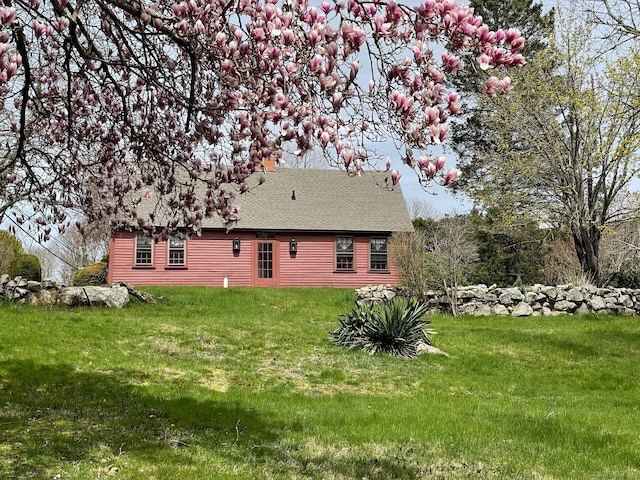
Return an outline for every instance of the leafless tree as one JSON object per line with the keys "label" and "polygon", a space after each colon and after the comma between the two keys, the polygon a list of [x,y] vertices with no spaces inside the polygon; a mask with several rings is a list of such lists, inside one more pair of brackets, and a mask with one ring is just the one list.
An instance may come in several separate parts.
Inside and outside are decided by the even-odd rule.
{"label": "leafless tree", "polygon": [[581,5],[585,11],[591,17],[593,25],[601,27],[601,38],[606,41],[607,48],[617,48],[626,43],[631,43],[640,38],[640,2],[637,0],[584,0]]}
{"label": "leafless tree", "polygon": [[398,232],[392,235],[389,243],[389,247],[393,262],[400,274],[401,278],[401,285],[409,290],[410,294],[420,297],[431,287],[433,287],[429,267],[426,261],[426,250],[427,238],[424,231],[417,230],[413,232]]}
{"label": "leafless tree", "polygon": [[464,282],[472,267],[479,259],[477,246],[474,239],[474,231],[473,226],[467,217],[458,215],[451,217],[446,217],[439,222],[436,230],[428,245],[428,263],[441,287],[445,290],[450,299],[452,314],[457,315],[457,290]]}
{"label": "leafless tree", "polygon": [[81,228],[72,227],[65,230],[63,234],[54,235],[44,244],[34,244],[27,249],[31,253],[35,254],[40,260],[43,274],[43,278],[50,278],[58,280],[67,285],[71,284],[75,272],[86,265],[100,261],[105,255],[109,253],[110,231],[109,225],[106,221],[81,224]]}
{"label": "leafless tree", "polygon": [[430,218],[435,220],[439,218],[439,213],[435,209],[431,202],[424,198],[419,198],[413,197],[407,202],[407,206],[409,211],[410,216],[412,219],[417,218],[429,219]]}

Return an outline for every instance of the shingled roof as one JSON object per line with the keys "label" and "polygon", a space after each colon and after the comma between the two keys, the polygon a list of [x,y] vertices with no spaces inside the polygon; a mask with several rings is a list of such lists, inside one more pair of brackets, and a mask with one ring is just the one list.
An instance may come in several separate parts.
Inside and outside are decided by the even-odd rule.
{"label": "shingled roof", "polygon": [[[265,183],[238,198],[240,218],[234,229],[272,230],[338,231],[349,232],[382,232],[409,231],[413,229],[400,186],[395,186],[392,190],[384,188],[386,175],[366,171],[360,176],[350,176],[339,170],[329,170],[281,168],[274,172],[265,173]],[[203,221],[203,228],[224,228],[217,217]]]}

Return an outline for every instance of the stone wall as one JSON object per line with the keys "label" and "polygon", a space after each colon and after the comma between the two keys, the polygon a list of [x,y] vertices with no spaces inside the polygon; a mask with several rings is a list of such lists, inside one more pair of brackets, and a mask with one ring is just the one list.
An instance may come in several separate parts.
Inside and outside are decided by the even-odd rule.
{"label": "stone wall", "polygon": [[[477,285],[458,288],[457,310],[459,314],[476,316],[491,315],[514,316],[575,314],[608,313],[622,315],[640,315],[640,290],[567,285],[551,286],[535,285],[524,288],[499,288],[495,286]],[[403,295],[402,289],[387,285],[362,287],[356,291],[356,303],[360,304],[372,301],[388,300],[397,295]],[[425,294],[424,300],[430,308],[431,314],[451,312],[451,298],[442,291],[430,291]]]}
{"label": "stone wall", "polygon": [[12,279],[5,274],[0,276],[0,299],[18,303],[39,306],[48,306],[56,304],[63,304],[71,306],[90,305],[88,306],[101,305],[111,307],[120,308],[129,302],[129,293],[126,287],[119,285],[115,285],[111,287],[68,287],[46,280],[42,282],[28,281],[20,277]]}

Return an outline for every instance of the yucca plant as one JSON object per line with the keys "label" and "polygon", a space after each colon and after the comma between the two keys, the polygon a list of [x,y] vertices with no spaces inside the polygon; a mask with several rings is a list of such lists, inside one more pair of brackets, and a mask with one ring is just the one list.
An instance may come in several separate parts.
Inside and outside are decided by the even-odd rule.
{"label": "yucca plant", "polygon": [[423,319],[427,312],[427,306],[418,300],[396,297],[393,301],[371,306],[357,306],[348,313],[342,315],[340,319],[340,329],[330,333],[334,344],[351,348],[361,348],[371,354],[382,352],[402,358],[411,358],[417,356],[417,349],[420,344],[431,345],[431,331],[426,328],[430,321]]}

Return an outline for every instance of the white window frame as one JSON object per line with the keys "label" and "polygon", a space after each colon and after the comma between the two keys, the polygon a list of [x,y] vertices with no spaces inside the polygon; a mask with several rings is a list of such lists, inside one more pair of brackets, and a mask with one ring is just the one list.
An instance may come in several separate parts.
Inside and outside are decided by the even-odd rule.
{"label": "white window frame", "polygon": [[[175,235],[171,235],[167,242],[167,265],[170,267],[182,267],[186,266],[186,240],[179,237]],[[177,259],[172,257],[175,252],[178,256]],[[175,246],[171,245],[175,242]]]}
{"label": "white window frame", "polygon": [[[355,272],[355,237],[348,235],[339,235],[335,237],[335,256],[334,254],[335,270],[337,272]],[[342,239],[350,239],[351,243],[350,251],[348,250],[339,248],[339,245]],[[339,261],[340,257],[346,258],[351,257],[350,267],[343,267],[342,265],[345,261]]]}
{"label": "white window frame", "polygon": [[[369,238],[369,270],[372,272],[378,272],[385,273],[389,271],[388,237],[382,236],[373,236]],[[380,250],[374,250],[374,242],[381,240],[384,241],[384,251]],[[384,260],[384,268],[378,268],[378,265],[382,263]]]}
{"label": "white window frame", "polygon": [[[135,242],[134,261],[135,266],[153,266],[153,242],[151,238],[146,235],[142,232],[136,232]],[[148,258],[148,261],[145,260]]]}

